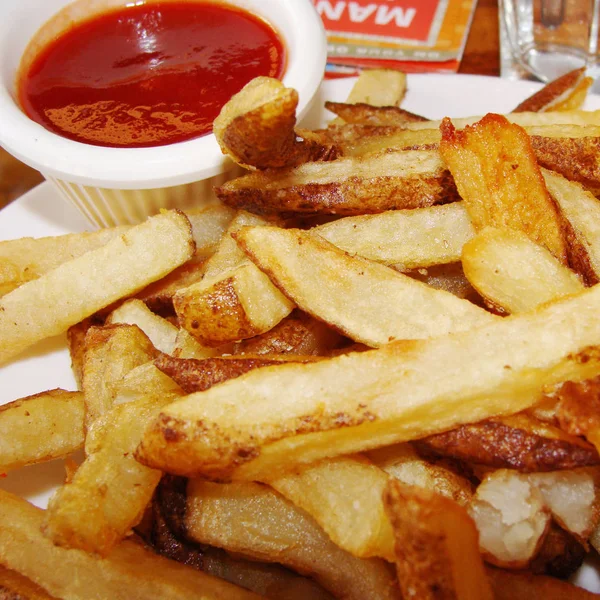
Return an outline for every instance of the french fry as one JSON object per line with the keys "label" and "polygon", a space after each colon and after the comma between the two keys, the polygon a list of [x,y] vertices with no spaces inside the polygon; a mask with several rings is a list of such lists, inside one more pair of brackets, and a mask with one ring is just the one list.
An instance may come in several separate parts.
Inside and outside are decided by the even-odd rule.
{"label": "french fry", "polygon": [[559,207],[562,213],[572,228],[575,240],[569,240],[575,248],[570,257],[574,267],[590,285],[600,281],[600,229],[598,225],[598,218],[600,218],[600,202],[589,192],[585,190],[582,186],[548,170],[542,171],[547,188]]}
{"label": "french fry", "polygon": [[577,383],[569,381],[560,386],[556,393],[558,400],[555,413],[558,422],[563,429],[573,435],[585,436],[596,448],[600,448],[600,379],[596,378]]}
{"label": "french fry", "polygon": [[227,102],[214,122],[213,131],[223,153],[231,158],[238,164],[244,167],[263,169],[291,166],[311,160],[317,160],[330,157],[332,151],[331,147],[319,145],[298,137],[295,131],[298,92],[291,88],[287,88],[277,79],[266,77],[257,77],[251,81]]}
{"label": "french fry", "polygon": [[544,180],[535,159],[527,134],[519,127],[511,124],[502,116],[489,114],[476,124],[458,132],[447,119],[443,123],[440,151],[453,176],[466,208],[477,232],[486,226],[506,227],[523,231],[535,242],[545,247],[564,265],[567,259],[566,244],[560,215],[544,184]]}
{"label": "french fry", "polygon": [[306,314],[299,311],[295,311],[270,330],[258,336],[244,340],[234,345],[231,351],[232,355],[256,354],[254,355],[273,354],[309,356],[310,355],[323,356],[342,345],[344,338],[330,327]]}
{"label": "french fry", "polygon": [[72,392],[56,389],[13,401],[0,407],[0,472],[4,472],[28,465],[66,456],[83,446],[84,438],[84,401],[82,392]]}
{"label": "french fry", "polygon": [[385,472],[360,455],[354,455],[325,460],[287,473],[280,477],[265,481],[277,491],[311,515],[337,545],[355,556],[366,558],[371,557],[379,557],[394,562],[393,539],[393,531],[384,510],[382,496],[389,478]]}
{"label": "french fry", "polygon": [[522,567],[530,563],[539,550],[548,529],[550,513],[563,528],[575,535],[577,539],[585,541],[595,528],[598,518],[595,506],[596,496],[593,471],[585,469],[546,473],[521,474],[500,468],[486,477],[479,486],[469,508],[480,532],[480,545],[488,561],[499,566]]}
{"label": "french fry", "polygon": [[323,458],[367,450],[448,430],[463,424],[523,411],[540,401],[543,391],[566,380],[581,381],[600,374],[595,345],[600,336],[600,289],[592,288],[577,295],[524,314],[500,320],[469,331],[426,340],[393,343],[371,351],[349,354],[309,364],[296,364],[268,367],[183,399],[165,408],[147,431],[136,455],[146,464],[177,474],[236,479],[274,476],[277,472]]}
{"label": "french fry", "polygon": [[363,559],[355,557],[335,545],[311,517],[269,487],[255,483],[218,484],[195,479],[188,481],[185,525],[188,537],[199,542],[221,547],[231,552],[267,562],[275,562],[309,575],[335,596],[350,600],[383,599],[389,600],[401,598],[393,574],[388,564],[379,559]]}
{"label": "french fry", "polygon": [[531,562],[539,550],[550,524],[550,513],[545,504],[543,496],[526,475],[512,471],[501,469],[486,477],[479,486],[468,508],[469,513],[476,523],[479,534],[479,545],[485,560],[495,565],[508,568],[524,568]]}
{"label": "french fry", "polygon": [[[104,246],[107,242],[126,233],[132,227],[125,225],[96,231],[39,238],[28,237],[0,242],[0,295],[10,292],[21,284],[39,277],[63,263],[78,257],[87,252]],[[192,226],[192,233],[196,246],[196,258],[205,258],[212,252],[223,232],[234,214],[234,210],[221,205],[207,208],[201,211],[187,211],[186,214]]]}
{"label": "french fry", "polygon": [[78,257],[87,252],[102,247],[109,241],[123,234],[130,229],[129,225],[119,227],[102,229],[98,231],[39,238],[28,237],[0,242],[0,295],[4,295],[28,281],[34,280],[63,263]]}
{"label": "french fry", "polygon": [[154,362],[157,368],[171,378],[187,393],[203,391],[216,384],[242,375],[251,370],[267,366],[297,362],[309,362],[317,358],[312,356],[302,357],[298,356],[256,355],[216,357],[202,360],[174,358],[162,353]]}
{"label": "french fry", "polygon": [[457,199],[454,184],[436,151],[413,151],[383,153],[373,156],[342,158],[328,162],[313,162],[304,164],[292,169],[285,169],[263,173],[253,173],[228,182],[216,189],[217,196],[227,205],[264,214],[295,213],[314,213],[348,215],[375,213],[387,210],[424,207]]}
{"label": "french fry", "polygon": [[[167,320],[155,314],[147,308],[143,301],[136,299],[132,299],[123,303],[108,316],[107,323],[121,323],[133,325],[137,325],[148,337],[156,349],[167,354],[173,354],[177,348],[179,329]],[[207,358],[216,354],[215,349],[204,347],[197,342],[194,351],[195,356],[202,356]]]}
{"label": "french fry", "polygon": [[79,390],[82,390],[83,367],[85,352],[85,337],[89,329],[94,325],[102,325],[103,321],[94,317],[90,317],[70,327],[67,331],[67,343],[71,360],[71,367]]}
{"label": "french fry", "polygon": [[568,103],[570,98],[577,93],[581,85],[586,83],[585,68],[573,70],[547,84],[543,88],[521,102],[513,111],[513,113],[526,112],[545,112],[551,110],[556,110]]}
{"label": "french fry", "polygon": [[467,212],[460,201],[449,204],[419,209],[383,212],[379,214],[344,218],[316,227],[314,231],[333,244],[348,253],[406,270],[456,262],[460,261],[463,245],[474,236],[474,230]]}
{"label": "french fry", "polygon": [[259,217],[241,211],[231,223],[216,252],[206,264],[203,281],[176,292],[173,301],[180,325],[204,346],[216,347],[260,334],[271,329],[291,312],[293,305],[245,255],[237,246],[231,235],[245,225],[264,226],[267,222]]}
{"label": "french fry", "polygon": [[456,429],[422,439],[418,443],[439,454],[453,458],[497,468],[510,468],[525,472],[553,471],[600,464],[600,459],[595,448],[577,436],[568,434],[556,427],[541,422],[530,416],[522,414],[462,426]]}
{"label": "french fry", "polygon": [[407,89],[405,73],[394,69],[363,69],[360,73],[347,98],[348,104],[365,103],[371,106],[396,106],[400,104],[404,97]]}
{"label": "french fry", "polygon": [[243,229],[235,234],[238,243],[263,272],[302,310],[329,324],[352,339],[372,347],[377,347],[399,339],[418,339],[441,335],[450,331],[460,331],[491,322],[495,318],[482,309],[445,292],[435,290],[389,268],[356,256],[352,257],[316,235],[299,230],[260,227]]}
{"label": "french fry", "polygon": [[487,227],[465,244],[462,254],[462,263],[466,278],[496,312],[507,313],[516,313],[531,310],[540,305],[563,297],[581,292],[584,288],[583,283],[575,273],[563,265],[545,248],[531,241],[526,234],[518,230]]}
{"label": "french fry", "polygon": [[375,106],[369,103],[363,102],[359,102],[351,103],[347,101],[346,103],[334,102],[325,102],[325,108],[338,116],[329,127],[336,126],[344,122],[351,124],[374,126],[395,126],[402,127],[408,123],[428,121],[426,118],[392,105]]}
{"label": "french fry", "polygon": [[27,578],[14,571],[8,569],[0,565],[0,598],[3,600],[57,600],[54,596],[50,596],[44,589],[37,585]]}
{"label": "french fry", "polygon": [[588,134],[584,137],[577,137],[555,138],[536,136],[531,136],[531,143],[538,162],[540,166],[562,175],[570,181],[579,183],[596,196],[600,195],[600,163],[598,156],[600,145],[600,138],[585,128],[581,128]]}
{"label": "french fry", "polygon": [[580,540],[585,542],[598,523],[600,515],[597,514],[595,480],[597,480],[600,472],[597,467],[592,469],[579,469],[567,471],[544,473],[537,472],[529,474],[529,480],[540,492],[546,505],[559,525],[576,536]]}
{"label": "french fry", "polygon": [[422,458],[410,443],[405,443],[385,447],[365,453],[373,463],[395,479],[407,485],[426,489],[451,499],[464,507],[468,504],[474,494],[474,486],[466,477],[442,462],[436,462]]}
{"label": "french fry", "polygon": [[112,408],[116,394],[116,388],[124,376],[134,368],[153,359],[158,353],[148,338],[137,326],[120,324],[100,327],[91,327],[87,332],[84,343],[84,354],[82,368],[82,388],[85,394],[85,419],[86,431],[100,417]]}
{"label": "french fry", "polygon": [[137,397],[114,407],[93,423],[86,439],[86,458],[75,474],[71,482],[60,487],[50,500],[44,522],[44,532],[56,544],[100,554],[106,556],[139,521],[161,477],[161,473],[138,463],[133,457],[133,453],[147,424],[153,420],[163,406],[177,396],[171,385],[163,382],[167,377],[155,368],[141,385],[136,385]]}
{"label": "french fry", "polygon": [[493,596],[479,552],[477,531],[472,520],[464,508],[447,498],[423,489],[404,485],[391,479],[386,488],[384,498],[387,513],[393,525],[395,540],[396,567],[403,598],[413,597],[425,600],[434,600],[440,598],[455,598],[459,600],[492,600]]}
{"label": "french fry", "polygon": [[534,598],[543,598],[547,600],[593,600],[598,598],[598,594],[592,593],[556,578],[534,575],[530,573],[509,571],[488,567],[487,572],[496,600],[530,600]]}
{"label": "french fry", "polygon": [[[170,523],[174,517],[174,509],[171,492],[165,493],[169,488],[169,484],[163,483],[173,478],[163,478],[153,501],[151,543],[153,550],[163,556],[198,569],[208,574],[233,583],[272,600],[333,600],[332,596],[314,581],[275,564],[262,563],[239,557],[233,557],[220,548],[193,543],[172,531]],[[185,494],[182,500],[185,507]]]}
{"label": "french fry", "polygon": [[[66,331],[69,327],[125,296],[132,294],[184,263],[193,255],[194,245],[189,222],[183,213],[172,211],[151,218],[104,245],[65,263],[3,296],[0,302],[0,362],[5,362],[38,341]],[[108,286],[104,283],[108,281],[112,283]],[[38,318],[43,313],[45,318]]]}
{"label": "french fry", "polygon": [[88,600],[92,598],[110,598],[116,600],[141,600],[156,597],[166,600],[179,600],[184,597],[193,600],[258,600],[259,596],[228,583],[158,556],[134,541],[124,541],[115,548],[108,557],[101,559],[78,549],[67,549],[56,546],[41,533],[44,511],[7,492],[0,490],[0,553],[3,565],[27,577],[55,597],[76,600]]}

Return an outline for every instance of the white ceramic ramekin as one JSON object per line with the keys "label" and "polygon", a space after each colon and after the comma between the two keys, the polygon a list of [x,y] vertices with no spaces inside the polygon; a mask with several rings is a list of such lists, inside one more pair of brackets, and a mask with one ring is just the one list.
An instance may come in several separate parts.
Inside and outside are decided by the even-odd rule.
{"label": "white ceramic ramekin", "polygon": [[[100,227],[137,222],[163,208],[189,208],[214,201],[212,187],[227,178],[232,165],[222,154],[212,134],[192,140],[160,147],[131,149],[94,146],[72,141],[52,133],[26,116],[19,107],[16,91],[16,77],[21,58],[30,41],[39,29],[65,7],[70,4],[70,0],[0,0],[0,145],[23,162],[38,170],[81,210],[92,224]],[[230,4],[242,7],[262,17],[274,27],[284,41],[287,52],[287,65],[282,82],[299,91],[299,118],[305,113],[322,79],[326,60],[326,40],[322,22],[309,0],[225,0]],[[101,12],[108,7],[129,5],[132,0],[76,0],[68,9],[73,19]]]}

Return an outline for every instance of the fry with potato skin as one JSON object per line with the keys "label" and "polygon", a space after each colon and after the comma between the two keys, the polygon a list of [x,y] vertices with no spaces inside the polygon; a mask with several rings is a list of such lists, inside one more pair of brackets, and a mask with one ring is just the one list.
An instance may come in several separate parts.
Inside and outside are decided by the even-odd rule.
{"label": "fry with potato skin", "polygon": [[489,114],[474,125],[458,132],[449,119],[444,120],[441,129],[440,153],[451,171],[466,208],[477,231],[486,226],[506,227],[524,231],[535,242],[547,248],[561,263],[566,264],[567,254],[561,217],[555,203],[549,195],[526,133],[521,127],[509,123],[506,118],[499,115]]}
{"label": "fry with potato skin", "polygon": [[295,132],[296,112],[299,97],[296,90],[286,87],[277,79],[266,77],[257,77],[247,84],[224,105],[213,125],[214,133],[223,153],[229,156],[238,164],[244,167],[262,169],[291,166],[312,160],[328,159],[335,156],[335,149],[330,146],[322,146],[309,140],[299,139]]}
{"label": "fry with potato skin", "polygon": [[328,162],[318,162],[306,163],[296,168],[249,174],[226,183],[215,190],[219,199],[229,206],[246,209],[259,214],[313,213],[347,215],[369,214],[397,209],[418,208],[456,200],[457,196],[453,181],[436,152],[412,150],[386,153],[373,156],[343,158]]}
{"label": "fry with potato skin", "polygon": [[551,110],[556,110],[555,106],[567,101],[572,94],[577,91],[581,83],[586,79],[585,74],[585,68],[579,68],[571,71],[555,79],[527,98],[514,109],[511,113],[528,112],[543,112]]}
{"label": "fry with potato skin", "polygon": [[514,415],[514,416],[466,425],[449,431],[422,439],[418,443],[441,455],[496,468],[510,468],[525,472],[553,471],[600,464],[600,457],[594,447],[578,437],[570,435],[555,427],[542,423],[527,415]]}
{"label": "fry with potato skin", "polygon": [[422,437],[495,416],[517,413],[536,404],[548,387],[566,380],[581,381],[600,374],[599,354],[595,345],[600,337],[600,288],[591,288],[576,296],[519,316],[509,317],[469,331],[425,340],[393,343],[371,351],[349,354],[309,364],[296,364],[268,367],[184,398],[165,408],[147,431],[137,452],[140,461],[182,475],[200,474],[214,479],[271,477],[286,468],[327,457],[361,451]]}
{"label": "fry with potato skin", "polygon": [[311,356],[300,356],[254,355],[218,357],[201,360],[174,358],[162,353],[153,363],[164,373],[174,380],[187,393],[203,391],[221,382],[238,377],[249,371],[263,367],[294,362],[310,362],[318,358]]}
{"label": "fry with potato skin", "polygon": [[395,545],[396,565],[400,587],[405,598],[418,598],[422,600],[494,600],[478,547],[478,535],[474,524],[464,508],[449,499],[426,490],[405,485],[391,479],[384,492],[384,503],[395,533]]}

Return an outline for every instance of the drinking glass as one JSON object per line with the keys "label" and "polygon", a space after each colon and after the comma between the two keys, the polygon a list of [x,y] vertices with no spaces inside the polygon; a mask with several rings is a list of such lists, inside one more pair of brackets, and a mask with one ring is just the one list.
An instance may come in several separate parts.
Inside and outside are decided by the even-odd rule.
{"label": "drinking glass", "polygon": [[600,0],[500,0],[500,17],[503,21],[504,30],[513,59],[530,73],[546,83],[571,70],[585,66],[593,77],[600,66],[598,59],[598,23]]}

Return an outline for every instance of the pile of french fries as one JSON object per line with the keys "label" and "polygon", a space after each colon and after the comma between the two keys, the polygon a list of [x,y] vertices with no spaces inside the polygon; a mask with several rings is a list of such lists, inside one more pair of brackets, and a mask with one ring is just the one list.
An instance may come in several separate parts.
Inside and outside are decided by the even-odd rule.
{"label": "pile of french fries", "polygon": [[[308,131],[296,128],[297,93],[274,80],[259,77],[232,99],[214,124],[221,149],[249,172],[215,190],[222,204],[197,212],[166,211],[139,225],[57,237],[0,241],[0,361],[5,364],[43,339],[66,331],[78,390],[50,390],[0,406],[0,473],[53,459],[65,459],[65,480],[44,511],[6,491],[0,493],[0,597],[66,600],[160,598],[328,600],[598,598],[566,581],[600,545],[600,286],[600,125],[600,113],[580,110],[590,81],[578,70],[548,85],[509,114],[433,121],[399,108],[406,88],[402,72],[364,71],[346,103],[327,104],[338,115],[325,130]],[[77,465],[71,454],[83,448],[85,458]]]}

